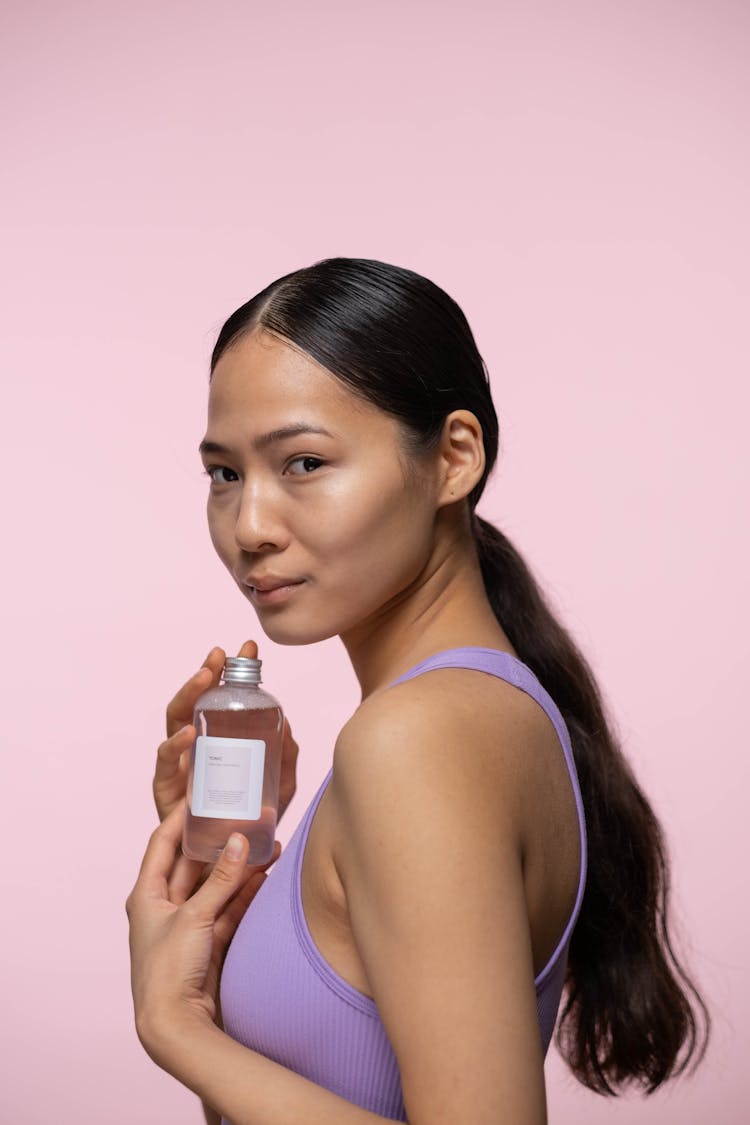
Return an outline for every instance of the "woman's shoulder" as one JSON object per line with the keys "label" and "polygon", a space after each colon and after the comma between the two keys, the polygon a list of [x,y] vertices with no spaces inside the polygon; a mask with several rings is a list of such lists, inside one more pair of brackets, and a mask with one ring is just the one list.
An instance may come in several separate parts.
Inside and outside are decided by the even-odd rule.
{"label": "woman's shoulder", "polygon": [[427,783],[431,788],[449,790],[457,800],[463,791],[474,803],[485,800],[496,809],[498,801],[506,801],[527,784],[529,768],[541,755],[528,752],[537,748],[544,757],[544,748],[557,738],[548,716],[528,694],[500,677],[462,668],[435,669],[371,695],[363,701],[343,727],[334,746],[333,777],[338,789],[388,785],[388,777],[396,789],[406,782],[413,784]]}

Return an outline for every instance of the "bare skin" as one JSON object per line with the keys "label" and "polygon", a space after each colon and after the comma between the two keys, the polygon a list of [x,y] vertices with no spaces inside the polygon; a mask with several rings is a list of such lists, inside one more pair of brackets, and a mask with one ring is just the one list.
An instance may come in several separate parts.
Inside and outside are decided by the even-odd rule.
{"label": "bare skin", "polygon": [[[224,448],[202,455],[212,478],[207,518],[214,548],[257,613],[263,632],[279,644],[308,644],[339,634],[361,686],[362,702],[336,740],[333,778],[313,819],[302,868],[302,897],[308,926],[323,956],[343,978],[377,1001],[398,1055],[412,1125],[462,1119],[537,1124],[547,1120],[534,991],[522,983],[538,973],[554,950],[573,903],[578,877],[578,829],[573,797],[557,734],[540,705],[509,683],[465,669],[441,669],[390,688],[397,676],[437,651],[458,646],[484,646],[517,655],[488,603],[469,529],[466,499],[484,469],[481,427],[470,411],[454,411],[446,420],[441,445],[431,457],[408,461],[394,419],[359,399],[309,357],[267,333],[255,333],[229,349],[216,366],[209,399],[207,440]],[[294,1120],[354,1122],[383,1119],[351,1109],[280,1068],[252,1075],[258,1057],[246,1050],[246,1089],[227,1062],[242,1047],[215,1042],[214,1071],[191,1086],[206,1099],[227,1097],[235,1118],[284,1123],[270,1095],[277,1080]],[[162,816],[185,789],[179,762],[195,733],[190,728],[160,746],[153,789]],[[213,650],[203,671],[173,699],[167,724],[177,728],[223,662],[223,650]],[[181,1057],[153,1025],[151,1039],[175,1076],[194,1075],[200,1034],[190,1024]],[[259,597],[250,586],[272,579],[296,584],[280,601]],[[261,443],[263,435],[298,422],[328,430]],[[480,1038],[462,1058],[452,1029],[473,1023]],[[286,747],[287,795],[293,793],[297,747],[288,730]],[[457,976],[465,986],[455,996],[429,982]],[[472,1012],[464,1011],[466,995],[476,998]],[[444,910],[455,896],[462,911]],[[453,828],[455,808],[465,813]]]}

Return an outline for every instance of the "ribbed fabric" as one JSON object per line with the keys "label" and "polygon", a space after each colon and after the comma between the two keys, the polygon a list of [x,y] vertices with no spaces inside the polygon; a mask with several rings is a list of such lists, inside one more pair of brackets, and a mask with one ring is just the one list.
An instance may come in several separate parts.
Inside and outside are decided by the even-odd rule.
{"label": "ribbed fabric", "polygon": [[[236,1040],[360,1106],[391,1120],[406,1121],[398,1064],[374,1002],[339,976],[320,954],[307,927],[302,907],[300,874],[310,823],[333,772],[329,770],[288,844],[239,925],[228,950],[221,979],[220,996],[225,1031]],[[581,861],[578,891],[569,920],[551,959],[535,979],[539,1025],[545,1055],[551,1039],[563,987],[570,937],[580,910],[586,876],[586,836],[583,806],[568,732],[558,708],[529,667],[508,652],[473,646],[446,650],[429,657],[399,677],[394,684],[438,668],[468,668],[496,675],[528,693],[547,713],[559,736],[575,796],[580,830]],[[223,1117],[221,1125],[232,1125]]]}

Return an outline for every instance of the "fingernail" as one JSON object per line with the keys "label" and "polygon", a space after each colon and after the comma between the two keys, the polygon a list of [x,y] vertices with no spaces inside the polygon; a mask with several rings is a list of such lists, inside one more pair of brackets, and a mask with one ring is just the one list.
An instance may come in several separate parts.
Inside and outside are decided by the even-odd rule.
{"label": "fingernail", "polygon": [[232,833],[229,838],[225,846],[224,853],[229,859],[238,859],[242,851],[244,837],[237,833]]}

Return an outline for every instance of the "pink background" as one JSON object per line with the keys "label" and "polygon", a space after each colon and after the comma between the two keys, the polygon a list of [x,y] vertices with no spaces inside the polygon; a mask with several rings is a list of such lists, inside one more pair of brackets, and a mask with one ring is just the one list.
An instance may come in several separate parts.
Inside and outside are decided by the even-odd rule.
{"label": "pink background", "polygon": [[337,639],[310,650],[273,646],[212,552],[196,445],[204,432],[208,358],[218,327],[234,308],[280,274],[332,254],[375,257],[416,269],[442,285],[464,308],[489,368],[501,425],[502,457],[481,509],[515,540],[593,665],[630,757],[666,827],[674,864],[675,910],[688,958],[712,1006],[716,1032],[700,1075],[650,1100],[602,1101],[575,1084],[552,1052],[547,1065],[550,1118],[555,1123],[730,1123],[745,1120],[748,911],[744,874],[747,761],[747,499],[749,7],[741,0],[624,0],[620,3],[342,3],[27,3],[5,4],[2,15],[4,472],[5,490],[3,841],[3,1118],[13,1122],[121,1125],[202,1121],[196,1097],[150,1063],[132,1029],[125,903],[155,818],[149,788],[167,700],[216,643],[234,653],[247,636],[260,640],[267,687],[284,701],[302,750],[298,793],[279,834],[285,843],[328,765],[336,732],[358,700],[354,678]]}

